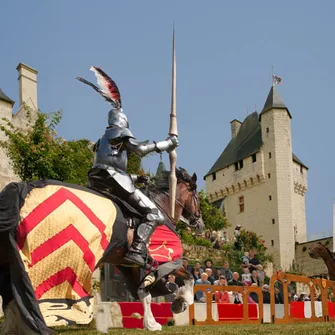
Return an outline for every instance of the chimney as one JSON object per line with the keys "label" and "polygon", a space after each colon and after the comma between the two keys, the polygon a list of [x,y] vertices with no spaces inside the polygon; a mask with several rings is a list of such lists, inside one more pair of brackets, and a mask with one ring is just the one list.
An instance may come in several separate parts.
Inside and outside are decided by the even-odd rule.
{"label": "chimney", "polygon": [[33,110],[38,110],[37,93],[37,75],[38,71],[22,63],[17,66],[19,85],[19,107],[21,107],[24,103],[28,106]]}
{"label": "chimney", "polygon": [[232,138],[236,137],[240,128],[240,127],[242,124],[239,120],[235,119],[230,122],[231,124],[231,130]]}

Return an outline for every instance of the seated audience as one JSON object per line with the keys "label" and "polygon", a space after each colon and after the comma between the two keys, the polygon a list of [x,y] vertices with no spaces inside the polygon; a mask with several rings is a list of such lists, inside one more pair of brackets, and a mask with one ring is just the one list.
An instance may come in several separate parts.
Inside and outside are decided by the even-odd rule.
{"label": "seated audience", "polygon": [[232,279],[228,282],[228,286],[244,286],[242,282],[238,280],[240,276],[238,272],[234,272],[232,276]]}
{"label": "seated audience", "polygon": [[[201,278],[200,279],[196,281],[195,285],[210,285],[211,283],[207,280],[208,278],[207,272],[206,274],[205,272],[201,274]],[[204,292],[202,291],[196,291],[195,296],[195,301],[198,302],[206,302],[206,296]]]}
{"label": "seated audience", "polygon": [[[215,302],[220,303],[229,303],[229,295],[227,291],[216,291],[215,294]],[[225,277],[223,276],[221,276],[219,280],[216,283],[215,281],[215,285],[222,286],[227,286],[227,282]]]}
{"label": "seated audience", "polygon": [[221,273],[227,280],[228,283],[232,278],[232,272],[229,268],[229,262],[227,261],[226,260],[223,264],[223,268],[221,269]]}
{"label": "seated audience", "polygon": [[206,267],[205,272],[208,276],[208,281],[212,284],[214,284],[215,279],[212,275],[213,272],[211,268],[207,268]]}
{"label": "seated audience", "polygon": [[247,267],[243,269],[244,273],[242,275],[242,281],[245,285],[250,286],[251,286],[252,282],[251,279],[251,275],[249,270]]}
{"label": "seated audience", "polygon": [[270,302],[270,296],[269,285],[265,284],[264,284],[262,288],[263,298],[263,303],[265,304],[269,304]]}

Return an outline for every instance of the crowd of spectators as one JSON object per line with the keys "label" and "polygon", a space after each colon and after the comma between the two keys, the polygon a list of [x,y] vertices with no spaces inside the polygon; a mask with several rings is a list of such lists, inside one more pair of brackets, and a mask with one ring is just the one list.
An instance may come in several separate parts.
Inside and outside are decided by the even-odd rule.
{"label": "crowd of spectators", "polygon": [[[228,261],[224,261],[221,267],[214,268],[211,260],[206,260],[203,265],[197,261],[192,268],[188,263],[188,258],[183,258],[183,265],[185,269],[192,273],[195,281],[195,285],[235,286],[243,286],[262,287],[263,297],[263,303],[269,303],[270,301],[269,286],[264,283],[265,275],[263,268],[256,256],[256,251],[250,248],[249,252],[245,252],[243,257],[241,260],[240,273],[231,271]],[[213,292],[213,301],[220,303],[242,303],[242,293],[232,291],[230,292],[217,290]],[[206,302],[206,296],[205,292],[195,289],[195,302]],[[258,303],[258,295],[254,292],[250,292],[248,299],[248,303]],[[275,297],[276,303],[283,303],[283,298],[280,290],[276,288],[275,291]],[[176,284],[182,285],[182,282]],[[207,290],[211,290],[210,286]],[[213,238],[213,244],[215,241]]]}

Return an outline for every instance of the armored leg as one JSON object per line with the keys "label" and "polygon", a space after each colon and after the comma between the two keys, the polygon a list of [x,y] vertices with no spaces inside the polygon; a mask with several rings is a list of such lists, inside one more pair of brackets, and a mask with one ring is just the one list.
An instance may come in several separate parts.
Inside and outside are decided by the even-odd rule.
{"label": "armored leg", "polygon": [[128,202],[138,211],[145,216],[138,227],[135,233],[133,242],[125,256],[124,259],[127,263],[134,263],[140,266],[145,266],[145,260],[147,256],[147,249],[149,242],[150,238],[157,226],[162,224],[164,221],[164,217],[151,200],[143,194],[140,190],[136,189],[135,192],[130,195]]}

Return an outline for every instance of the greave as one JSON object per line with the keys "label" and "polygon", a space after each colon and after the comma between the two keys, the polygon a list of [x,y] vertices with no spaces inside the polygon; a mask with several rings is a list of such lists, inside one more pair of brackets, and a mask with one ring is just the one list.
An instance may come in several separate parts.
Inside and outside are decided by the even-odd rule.
{"label": "greave", "polygon": [[150,238],[158,225],[157,222],[149,221],[143,221],[138,227],[134,235],[133,243],[132,244],[129,250],[129,251],[145,255],[146,253]]}

